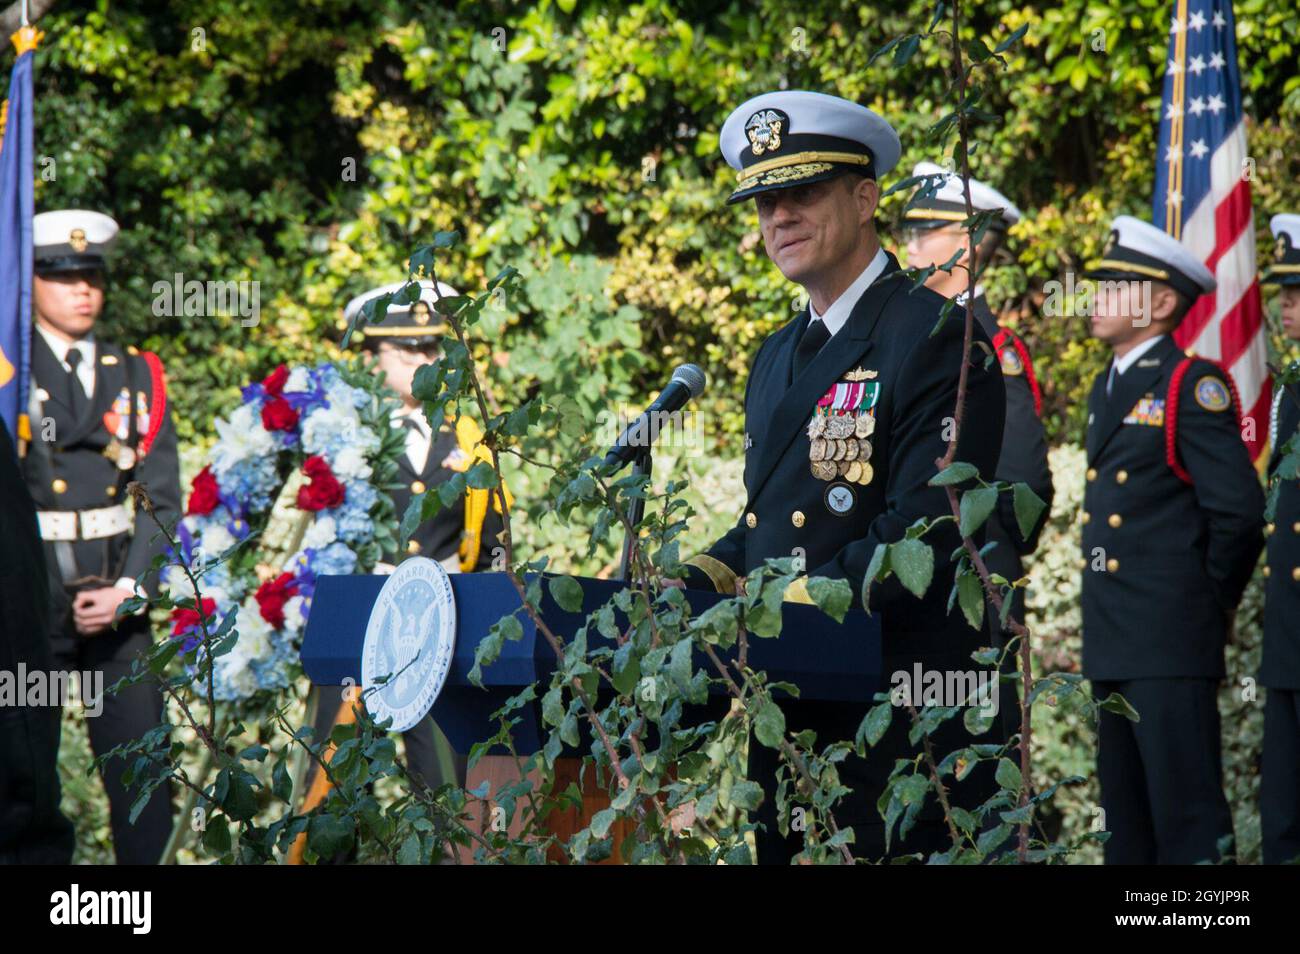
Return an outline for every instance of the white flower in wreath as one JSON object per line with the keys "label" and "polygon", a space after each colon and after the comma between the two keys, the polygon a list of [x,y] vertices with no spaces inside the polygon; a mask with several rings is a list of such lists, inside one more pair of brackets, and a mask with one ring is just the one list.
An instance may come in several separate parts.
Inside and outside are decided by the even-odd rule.
{"label": "white flower in wreath", "polygon": [[302,548],[322,549],[337,540],[337,528],[335,519],[330,516],[318,516],[305,533],[302,540]]}
{"label": "white flower in wreath", "polygon": [[232,413],[228,422],[217,418],[215,425],[219,438],[213,449],[212,463],[215,474],[220,475],[242,461],[251,457],[269,456],[277,450],[275,439],[262,426],[259,413],[250,405],[243,405]]}
{"label": "white flower in wreath", "polygon": [[[367,461],[366,456],[360,446],[351,445],[343,448],[331,463],[332,469],[336,476],[356,480],[368,480],[372,474],[372,468]],[[361,428],[359,434],[369,429]]]}
{"label": "white flower in wreath", "polygon": [[305,600],[301,595],[295,595],[285,602],[284,606],[285,630],[296,633],[302,629],[306,617]]}
{"label": "white flower in wreath", "polygon": [[201,544],[207,563],[218,559],[224,553],[238,542],[222,523],[214,522],[204,528],[201,538]]}
{"label": "white flower in wreath", "polygon": [[311,385],[309,372],[306,367],[300,365],[293,368],[290,372],[283,389],[286,392],[305,392],[310,390]]}

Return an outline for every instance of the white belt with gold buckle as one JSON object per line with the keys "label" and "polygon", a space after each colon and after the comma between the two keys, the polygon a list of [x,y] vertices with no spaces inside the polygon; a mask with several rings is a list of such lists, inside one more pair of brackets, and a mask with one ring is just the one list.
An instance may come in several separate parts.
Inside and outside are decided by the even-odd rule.
{"label": "white belt with gold buckle", "polygon": [[132,524],[127,508],[123,504],[81,511],[37,511],[40,534],[43,540],[54,542],[103,539],[128,531]]}

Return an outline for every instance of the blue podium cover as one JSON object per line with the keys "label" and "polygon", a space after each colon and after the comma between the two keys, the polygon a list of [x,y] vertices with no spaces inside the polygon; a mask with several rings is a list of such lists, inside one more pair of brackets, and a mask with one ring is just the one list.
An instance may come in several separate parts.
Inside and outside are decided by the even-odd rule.
{"label": "blue podium cover", "polygon": [[[523,626],[523,638],[505,642],[498,660],[482,670],[483,689],[468,682],[477,646],[496,622],[523,604],[513,585],[504,573],[451,574],[456,603],[457,633],[453,662],[445,684],[431,715],[459,753],[496,733],[491,714],[534,681],[545,686],[554,670],[554,652],[526,613],[517,614]],[[782,636],[775,638],[749,637],[749,667],[767,672],[769,679],[794,683],[801,689],[801,699],[868,703],[880,687],[882,672],[879,619],[855,609],[839,625],[813,605],[784,603]],[[323,576],[318,579],[300,655],[305,672],[317,685],[338,686],[349,680],[360,686],[362,649],[370,611],[387,577],[381,576]],[[570,613],[557,606],[544,585],[541,615],[553,632],[567,639],[585,625],[586,617],[626,586],[620,581],[576,577],[583,590],[582,613]],[[545,738],[537,705],[518,712],[524,720],[513,731],[520,752],[539,750]],[[695,616],[704,612],[725,598],[715,593],[687,589],[684,593]],[[592,626],[587,635],[593,647],[605,640]],[[703,654],[697,653],[696,665],[713,669]]]}

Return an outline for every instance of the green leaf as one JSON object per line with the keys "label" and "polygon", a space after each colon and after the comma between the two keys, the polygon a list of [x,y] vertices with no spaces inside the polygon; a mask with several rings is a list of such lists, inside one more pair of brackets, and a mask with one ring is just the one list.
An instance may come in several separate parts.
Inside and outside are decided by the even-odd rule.
{"label": "green leaf", "polygon": [[809,596],[819,608],[838,623],[842,623],[852,603],[852,588],[844,579],[831,579],[823,577],[811,577],[807,583],[807,591]]}
{"label": "green leaf", "polygon": [[959,461],[951,464],[929,481],[929,486],[946,486],[959,484],[978,476],[979,471],[974,465]]}
{"label": "green leaf", "polygon": [[1121,694],[1112,692],[1109,696],[1099,704],[1101,709],[1110,712],[1121,715],[1133,722],[1140,722],[1140,715]]}
{"label": "green leaf", "polygon": [[754,718],[754,734],[756,739],[766,747],[775,749],[779,747],[785,733],[785,717],[781,707],[768,696],[759,707]]}
{"label": "green leaf", "polygon": [[891,722],[894,708],[892,701],[885,701],[874,706],[864,718],[857,732],[857,739],[859,743],[865,741],[868,746],[873,747],[882,739]]}
{"label": "green leaf", "polygon": [[618,814],[613,808],[606,808],[596,813],[592,818],[590,829],[593,836],[598,839],[603,839],[607,837],[612,826]]}
{"label": "green leaf", "polygon": [[752,811],[758,808],[764,798],[761,786],[753,781],[746,779],[736,782],[732,787],[730,793],[730,800],[735,807],[743,810]]}
{"label": "green leaf", "polygon": [[934,555],[931,546],[918,539],[905,539],[889,546],[889,559],[890,565],[902,584],[918,598],[923,597],[932,580],[934,567]]}
{"label": "green leaf", "polygon": [[322,859],[331,859],[350,850],[355,830],[355,821],[350,817],[341,817],[324,814],[312,818],[308,826],[308,848]]}
{"label": "green leaf", "polygon": [[549,579],[549,588],[551,596],[562,609],[571,613],[578,613],[582,611],[583,592],[580,584],[570,576],[557,576]]}
{"label": "green leaf", "polygon": [[989,517],[998,503],[998,489],[994,487],[977,487],[973,490],[969,490],[961,495],[961,520],[957,526],[963,537],[973,536]]}
{"label": "green leaf", "polygon": [[1023,539],[1028,540],[1046,507],[1045,502],[1025,483],[1019,482],[1013,485],[1013,505],[1018,526]]}
{"label": "green leaf", "polygon": [[956,581],[958,600],[959,604],[966,619],[972,628],[978,630],[982,629],[985,609],[984,591],[978,574],[969,570],[960,574]]}
{"label": "green leaf", "polygon": [[1020,769],[1010,759],[1001,758],[998,763],[995,777],[998,784],[1004,789],[1019,793],[1022,783],[1022,775]]}

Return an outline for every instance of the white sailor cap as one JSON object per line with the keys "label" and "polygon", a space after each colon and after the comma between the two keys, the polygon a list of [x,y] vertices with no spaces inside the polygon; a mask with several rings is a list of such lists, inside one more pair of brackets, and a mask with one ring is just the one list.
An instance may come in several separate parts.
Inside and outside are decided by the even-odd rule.
{"label": "white sailor cap", "polygon": [[1300,214],[1276,214],[1270,221],[1270,228],[1275,238],[1271,267],[1262,282],[1287,286],[1300,285]]}
{"label": "white sailor cap", "polygon": [[33,218],[33,263],[36,274],[47,274],[59,272],[98,271],[105,269],[105,255],[113,244],[119,231],[118,223],[106,214],[77,208],[38,213]]}
{"label": "white sailor cap", "polygon": [[728,205],[765,191],[814,183],[852,170],[874,180],[894,169],[901,152],[900,139],[889,123],[871,109],[838,97],[813,91],[773,91],[751,98],[731,112],[720,132],[720,149],[727,163],[739,173],[738,187],[728,199]]}
{"label": "white sailor cap", "polygon": [[[918,195],[904,214],[905,224],[917,228],[929,229],[964,221],[967,217],[962,177],[932,162],[924,161],[914,165],[912,177],[944,177],[940,179],[930,179],[918,185],[918,192],[924,192],[938,185],[933,195]],[[989,229],[1003,233],[1023,217],[1015,204],[996,188],[972,177],[969,181],[972,206],[976,212],[1000,210],[1002,214],[990,222]]]}
{"label": "white sailor cap", "polygon": [[[420,299],[413,303],[394,300],[389,303],[383,321],[360,325],[357,330],[370,345],[376,343],[373,339],[385,338],[399,344],[421,344],[428,338],[445,334],[449,326],[437,311],[438,297],[449,298],[459,296],[459,292],[446,283],[438,282],[436,294],[433,280],[419,280],[421,288]],[[408,282],[397,282],[371,289],[351,299],[343,310],[343,327],[348,326],[368,301],[403,288]]]}
{"label": "white sailor cap", "polygon": [[1086,277],[1103,280],[1157,280],[1168,284],[1191,301],[1217,288],[1216,279],[1207,267],[1177,239],[1150,223],[1126,215],[1117,217],[1112,221],[1110,236],[1099,261],[1091,265],[1086,272]]}

